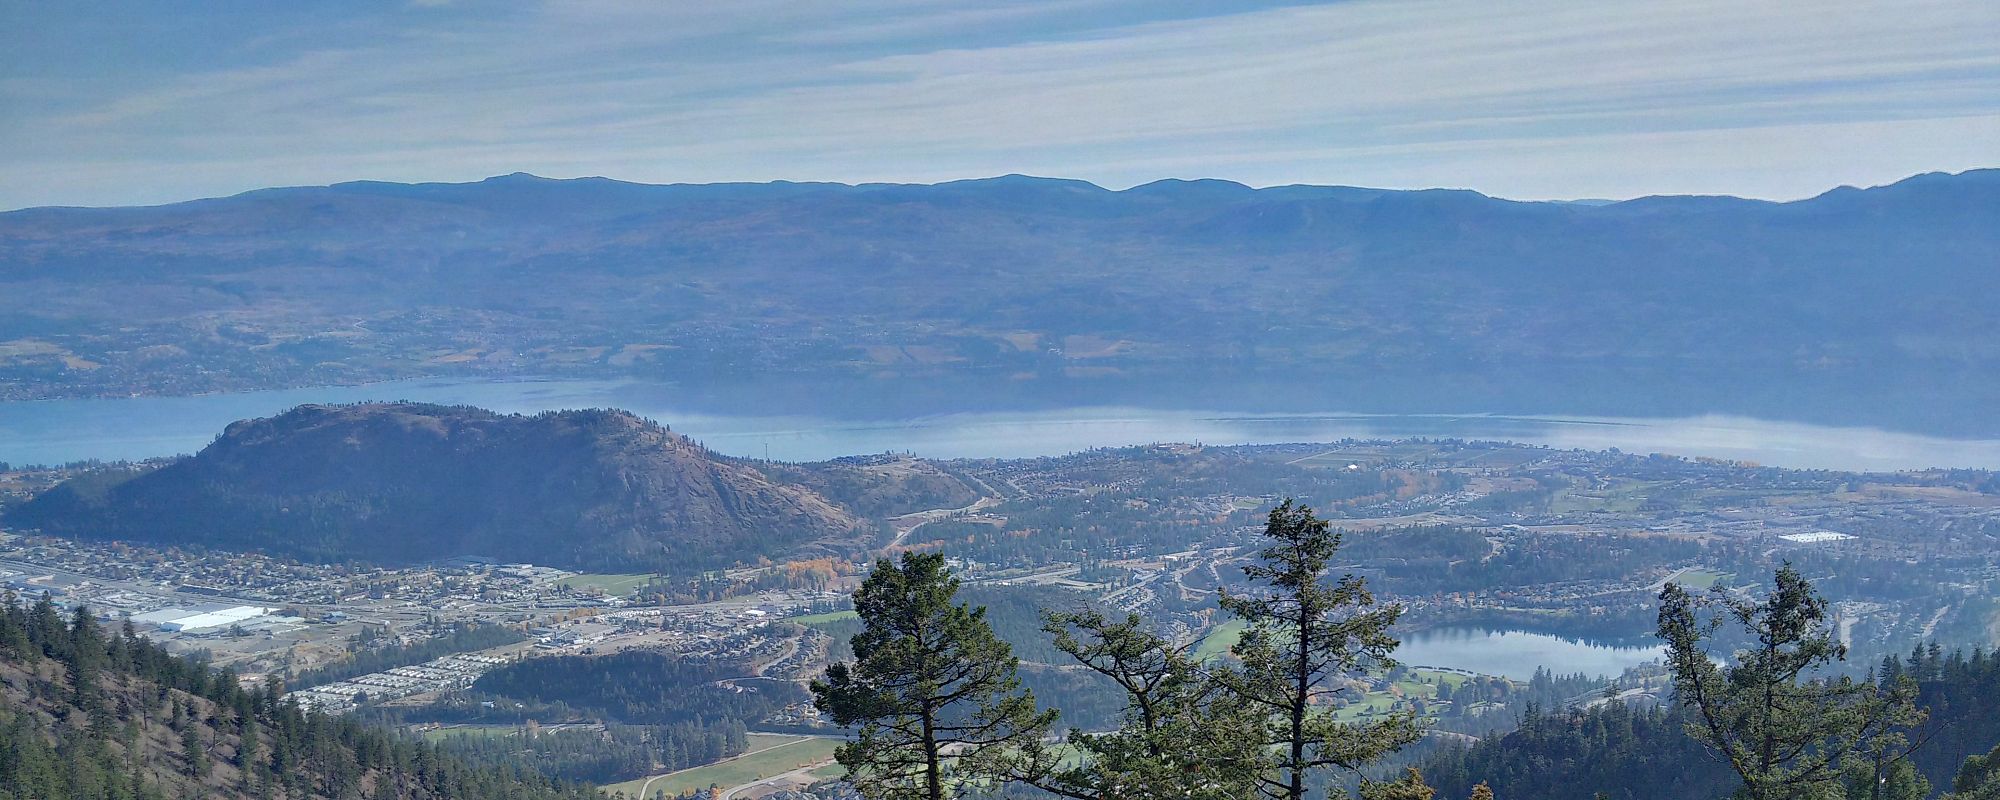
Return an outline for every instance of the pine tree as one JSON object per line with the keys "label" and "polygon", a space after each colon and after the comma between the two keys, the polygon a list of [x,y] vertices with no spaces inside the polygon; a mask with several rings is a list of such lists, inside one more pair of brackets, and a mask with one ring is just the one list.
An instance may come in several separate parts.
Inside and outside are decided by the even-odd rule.
{"label": "pine tree", "polygon": [[1409,767],[1401,778],[1394,781],[1382,782],[1365,779],[1361,782],[1360,793],[1361,800],[1432,800],[1437,792],[1426,784],[1420,772],[1415,767]]}
{"label": "pine tree", "polygon": [[195,727],[190,726],[182,731],[181,737],[183,752],[189,775],[199,778],[205,778],[209,773],[211,766],[206,750]]}
{"label": "pine tree", "polygon": [[1984,755],[1972,755],[1964,762],[1955,776],[1951,793],[1945,796],[1944,800],[2000,800],[2000,745]]}
{"label": "pine tree", "polygon": [[857,739],[838,748],[836,758],[848,771],[848,781],[873,800],[943,800],[952,785],[1002,777],[1007,752],[1041,740],[1057,715],[1037,710],[1032,694],[1021,688],[1012,649],[992,632],[983,611],[954,602],[960,582],[949,573],[941,554],[904,553],[900,565],[883,558],[854,595],[854,606],[864,628],[851,639],[856,661],[831,665],[823,680],[812,683],[815,705],[841,726],[858,726]]}
{"label": "pine tree", "polygon": [[1288,499],[1270,512],[1263,536],[1271,543],[1259,553],[1260,562],[1244,568],[1247,576],[1269,587],[1263,597],[1222,596],[1221,606],[1250,625],[1233,650],[1243,663],[1241,672],[1225,679],[1234,696],[1270,718],[1266,742],[1278,751],[1274,773],[1260,778],[1259,793],[1275,800],[1304,800],[1310,775],[1332,767],[1354,772],[1421,737],[1415,714],[1398,711],[1378,720],[1358,723],[1341,722],[1318,700],[1349,674],[1395,666],[1391,653],[1400,644],[1388,631],[1403,611],[1399,605],[1378,606],[1363,579],[1352,575],[1331,579],[1328,563],[1341,545],[1341,536],[1307,507]]}
{"label": "pine tree", "polygon": [[1046,613],[1044,630],[1054,638],[1055,646],[1083,666],[1111,680],[1127,694],[1125,726],[1112,733],[1071,732],[1068,741],[1082,757],[1081,763],[1067,765],[1056,749],[1028,746],[1014,769],[1018,779],[1059,796],[1086,800],[1176,798],[1183,800],[1239,800],[1252,795],[1270,756],[1263,746],[1263,714],[1236,701],[1188,655],[1188,645],[1175,646],[1150,630],[1136,613],[1116,622],[1095,611]]}
{"label": "pine tree", "polygon": [[[1904,732],[1924,720],[1915,703],[1915,683],[1906,677],[1885,686],[1846,677],[1816,677],[1816,673],[1845,658],[1846,649],[1830,630],[1826,602],[1789,562],[1776,571],[1774,590],[1760,602],[1751,603],[1719,590],[1701,599],[1670,582],[1659,596],[1658,635],[1665,641],[1678,699],[1694,713],[1688,732],[1720,755],[1743,780],[1745,797],[1761,800],[1836,796],[1850,769],[1867,768],[1880,786],[1910,751]],[[1726,619],[1749,632],[1755,646],[1736,653],[1729,666],[1717,666],[1705,645]]]}

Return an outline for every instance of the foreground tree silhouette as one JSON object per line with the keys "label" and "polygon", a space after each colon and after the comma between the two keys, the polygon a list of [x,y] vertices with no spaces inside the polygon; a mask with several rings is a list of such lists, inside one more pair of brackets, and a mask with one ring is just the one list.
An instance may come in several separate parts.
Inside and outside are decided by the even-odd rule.
{"label": "foreground tree silhouette", "polygon": [[[1925,717],[1915,704],[1916,685],[1906,677],[1884,686],[1847,677],[1824,677],[1815,673],[1844,659],[1847,650],[1832,633],[1825,601],[1788,562],[1776,571],[1774,590],[1760,602],[1747,602],[1718,589],[1703,599],[1670,582],[1659,596],[1658,635],[1665,643],[1679,701],[1695,712],[1689,733],[1722,756],[1745,782],[1738,796],[1759,800],[1867,797],[1889,789],[1911,749],[1904,733]],[[1710,657],[1708,645],[1725,620],[1732,621],[1753,639],[1753,646],[1737,652],[1729,666],[1718,666]],[[1858,781],[1865,791],[1851,796],[1842,784],[1863,769],[1875,779]]]}
{"label": "foreground tree silhouette", "polygon": [[1943,800],[2000,800],[2000,745],[1986,754],[1970,756],[1962,765],[1955,777],[1951,793],[1945,796]]}
{"label": "foreground tree silhouette", "polygon": [[942,554],[904,553],[899,564],[881,559],[853,597],[863,630],[851,639],[856,661],[831,665],[824,679],[811,684],[816,706],[842,726],[860,726],[855,740],[838,748],[836,757],[859,792],[875,800],[944,800],[951,785],[1002,778],[1007,752],[1039,744],[1057,715],[1037,710],[1032,694],[1021,688],[1012,649],[992,632],[981,610],[954,601],[959,583],[946,568]]}
{"label": "foreground tree silhouette", "polygon": [[1238,800],[1255,795],[1255,785],[1270,759],[1262,734],[1266,721],[1262,713],[1235,701],[1188,653],[1194,642],[1176,645],[1157,634],[1135,613],[1116,621],[1097,611],[1046,612],[1044,630],[1052,636],[1056,647],[1085,667],[1109,679],[1126,693],[1125,725],[1109,733],[1070,732],[1068,752],[1036,741],[1014,753],[1010,771],[1015,779],[1061,797],[1085,800]]}
{"label": "foreground tree silhouette", "polygon": [[[1258,778],[1260,795],[1281,800],[1304,800],[1311,774],[1335,767],[1354,773],[1421,736],[1414,712],[1398,712],[1378,720],[1357,723],[1337,721],[1331,708],[1315,702],[1348,675],[1395,665],[1390,653],[1400,644],[1388,631],[1403,611],[1399,605],[1378,606],[1363,579],[1350,575],[1331,579],[1328,563],[1341,545],[1341,536],[1309,508],[1288,499],[1270,512],[1263,536],[1271,543],[1259,554],[1261,562],[1244,568],[1247,576],[1268,586],[1268,593],[1258,597],[1221,596],[1221,607],[1250,624],[1233,651],[1243,662],[1242,670],[1224,678],[1227,689],[1248,707],[1267,717],[1264,743],[1277,751],[1275,770]],[[1422,782],[1413,774],[1391,784],[1363,784],[1363,796],[1413,796]]]}

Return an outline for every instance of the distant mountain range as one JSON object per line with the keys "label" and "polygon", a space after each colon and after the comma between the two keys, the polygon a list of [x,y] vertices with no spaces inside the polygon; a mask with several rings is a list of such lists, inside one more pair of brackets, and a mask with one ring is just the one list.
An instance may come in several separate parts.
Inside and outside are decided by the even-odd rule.
{"label": "distant mountain range", "polygon": [[719,457],[665,428],[621,411],[595,410],[509,416],[473,408],[398,403],[301,407],[275,417],[237,422],[197,455],[148,472],[97,474],[71,481],[10,512],[7,524],[63,535],[270,552],[310,560],[403,563],[470,555],[575,568],[648,568],[681,573],[768,557],[858,552],[871,544],[880,527],[827,494],[875,516],[968,504],[978,497],[966,486],[920,461],[848,462],[783,466],[785,479],[774,480],[749,463]]}
{"label": "distant mountain range", "polygon": [[[892,402],[915,377],[947,386],[918,411],[961,410],[967,404],[1050,397],[1356,410],[1662,414],[1717,411],[2000,433],[1988,410],[2000,396],[2000,169],[1932,175],[1784,203],[1717,197],[1653,197],[1614,203],[1513,202],[1468,191],[1296,186],[1256,189],[1223,181],[1163,181],[1116,192],[1078,181],[1015,176],[929,185],[752,184],[662,185],[510,175],[469,184],[344,183],[142,208],[38,208],[0,214],[0,397],[208,391],[433,375],[637,376],[702,387],[770,379],[846,387],[843,403]],[[805,411],[838,393],[806,389],[791,396]]]}

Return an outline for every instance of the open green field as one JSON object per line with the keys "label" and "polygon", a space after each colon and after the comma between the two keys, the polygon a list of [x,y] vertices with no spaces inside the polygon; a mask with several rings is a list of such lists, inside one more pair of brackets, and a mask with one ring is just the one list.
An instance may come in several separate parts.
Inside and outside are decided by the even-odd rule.
{"label": "open green field", "polygon": [[1428,701],[1438,697],[1440,687],[1454,688],[1468,680],[1467,676],[1456,673],[1427,670],[1411,670],[1410,677],[1395,683],[1395,688],[1401,692],[1401,697],[1387,691],[1367,693],[1360,702],[1351,704],[1335,712],[1335,717],[1344,721],[1361,721],[1391,712],[1400,700],[1418,698]]}
{"label": "open green field", "polygon": [[1574,513],[1592,511],[1601,511],[1621,513],[1636,513],[1639,508],[1663,482],[1626,481],[1617,482],[1606,488],[1590,491],[1564,489],[1556,491],[1550,501],[1549,510],[1553,513]]}
{"label": "open green field", "polygon": [[1704,569],[1698,569],[1683,572],[1675,579],[1676,583],[1693,590],[1706,590],[1713,586],[1719,581],[1725,578],[1733,577],[1733,573]]}
{"label": "open green field", "polygon": [[627,596],[649,583],[654,576],[650,574],[583,574],[564,578],[560,582],[577,589],[589,587],[598,587],[610,596]]}
{"label": "open green field", "polygon": [[1205,662],[1226,655],[1241,637],[1248,626],[1242,619],[1232,619],[1217,626],[1204,636],[1194,653],[1194,658],[1199,662]]}
{"label": "open green field", "polygon": [[805,740],[812,737],[777,734],[765,734],[751,733],[745,735],[746,743],[746,753],[753,753],[774,747],[790,744]]}
{"label": "open green field", "polygon": [[648,797],[663,791],[668,798],[687,791],[715,785],[728,788],[768,778],[831,759],[834,751],[841,743],[839,739],[756,735],[750,737],[750,751],[743,756],[658,777],[648,786],[645,778],[600,787],[608,794],[623,792],[629,798],[635,798],[643,786]]}
{"label": "open green field", "polygon": [[789,618],[788,621],[804,625],[820,624],[859,618],[854,610],[845,610],[834,612],[822,613]]}
{"label": "open green field", "polygon": [[435,742],[457,736],[490,738],[515,735],[522,729],[518,725],[459,725],[426,730],[421,735],[425,740]]}

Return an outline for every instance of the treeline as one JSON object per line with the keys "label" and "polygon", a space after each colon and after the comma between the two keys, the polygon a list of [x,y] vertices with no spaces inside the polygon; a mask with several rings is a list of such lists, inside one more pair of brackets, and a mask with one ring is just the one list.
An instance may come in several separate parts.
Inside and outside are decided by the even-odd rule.
{"label": "treeline", "polygon": [[1965,758],[2000,744],[2000,654],[1976,648],[1968,652],[1955,650],[1947,654],[1937,644],[1917,648],[1903,658],[1886,657],[1877,672],[1880,679],[1891,680],[1906,676],[1915,681],[1920,691],[1919,702],[1931,712],[1913,738],[1925,743],[1911,758],[1921,772],[1935,785],[1944,787]]}
{"label": "treeline", "polygon": [[1614,702],[1581,711],[1532,711],[1509,733],[1485,738],[1469,748],[1444,748],[1420,766],[1425,777],[1446,796],[1463,795],[1476,783],[1487,782],[1499,796],[1551,800],[1677,800],[1727,797],[1741,782],[1732,771],[1685,731],[1687,715],[1674,708],[1641,709]]}
{"label": "treeline", "polygon": [[790,682],[751,677],[747,667],[735,662],[681,660],[658,652],[630,650],[604,656],[560,656],[519,661],[483,675],[472,687],[475,692],[539,702],[558,702],[604,719],[633,724],[715,723],[732,720],[752,722],[806,698],[804,691]]}
{"label": "treeline", "polygon": [[[1538,668],[1529,681],[1517,682],[1504,678],[1480,675],[1471,677],[1455,685],[1440,685],[1437,699],[1442,701],[1424,709],[1433,717],[1433,729],[1472,734],[1484,734],[1513,727],[1523,719],[1535,715],[1538,709],[1559,707],[1569,700],[1603,688],[1606,683],[1596,677],[1579,674],[1559,675],[1545,668]],[[1390,679],[1398,679],[1405,668],[1399,667],[1391,671]]]}
{"label": "treeline", "polygon": [[712,570],[689,575],[655,575],[633,593],[632,602],[641,605],[677,605],[707,603],[744,595],[773,591],[824,591],[837,577],[851,573],[851,566],[845,559],[827,558],[795,560],[753,571]]}
{"label": "treeline", "polygon": [[442,750],[472,763],[495,765],[522,764],[554,779],[601,784],[611,783],[651,773],[674,771],[708,764],[743,753],[747,747],[746,728],[739,719],[657,726],[608,725],[538,731],[527,727],[510,734],[494,735],[475,732],[448,732],[437,741]]}
{"label": "treeline", "polygon": [[461,623],[453,625],[445,634],[421,642],[368,649],[360,638],[350,644],[350,657],[346,661],[300,672],[287,682],[287,688],[294,689],[321,685],[380,671],[423,663],[444,656],[487,649],[523,641],[527,636],[514,628],[480,623]]}
{"label": "treeline", "polygon": [[[1513,732],[1487,738],[1468,748],[1442,750],[1423,762],[1422,773],[1446,797],[1469,790],[1471,785],[1486,781],[1500,796],[1568,800],[1680,800],[1691,797],[1722,797],[1742,783],[1727,765],[1687,732],[1692,713],[1676,705],[1640,709],[1613,702],[1589,709],[1530,713]],[[1922,743],[1908,758],[1931,787],[1950,788],[1966,760],[2000,745],[2000,658],[1981,650],[1945,652],[1929,645],[1906,656],[1887,659],[1877,672],[1876,682],[1891,683],[1906,675],[1917,682],[1916,706],[1928,710],[1927,719],[1910,734],[1911,741]]]}
{"label": "treeline", "polygon": [[7,734],[0,743],[0,798],[142,800],[171,797],[288,798],[365,796],[467,800],[531,800],[592,797],[587,788],[557,783],[521,767],[473,767],[426,744],[365,727],[357,721],[306,711],[283,699],[279,684],[243,688],[233,673],[175,655],[139,636],[129,624],[117,632],[105,632],[86,608],[78,608],[66,620],[47,596],[26,608],[9,593],[0,610],[0,697]]}

